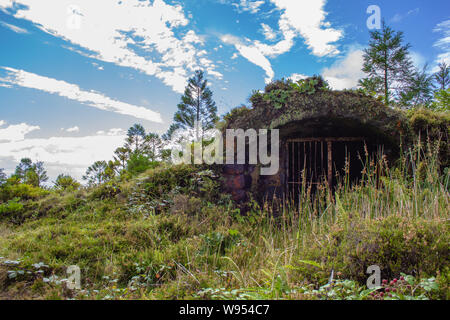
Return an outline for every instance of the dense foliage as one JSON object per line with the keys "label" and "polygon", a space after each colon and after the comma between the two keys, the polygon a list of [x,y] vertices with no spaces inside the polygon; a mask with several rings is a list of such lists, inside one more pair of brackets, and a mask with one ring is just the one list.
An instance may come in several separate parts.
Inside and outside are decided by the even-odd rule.
{"label": "dense foliage", "polygon": [[[449,232],[448,227],[449,173],[440,174],[436,153],[429,153],[427,147],[417,146],[407,152],[396,167],[387,167],[382,158],[367,162],[362,181],[355,185],[348,185],[345,178],[338,186],[334,197],[330,197],[327,186],[321,187],[316,199],[312,200],[307,187],[302,192],[301,202],[292,208],[287,202],[281,209],[282,215],[274,217],[272,204],[251,202],[249,213],[242,215],[227,195],[221,193],[219,177],[209,167],[161,164],[131,179],[116,179],[79,190],[61,188],[47,191],[23,184],[5,183],[1,195],[8,195],[0,203],[0,260],[0,294],[1,298],[154,299],[361,299],[365,300],[398,299],[449,299]],[[64,286],[68,265],[78,265],[82,273],[82,290],[69,290]],[[367,267],[374,264],[380,266],[384,282],[379,288],[366,289]],[[384,173],[381,183],[377,180],[377,171],[381,169]],[[14,190],[19,185],[28,186],[10,193],[3,190]]]}
{"label": "dense foliage", "polygon": [[[250,98],[251,107],[243,106],[231,110],[217,126],[221,128],[279,128],[291,124],[336,121],[346,127],[382,138],[399,149],[397,162],[387,162],[386,157],[372,158],[367,155],[361,179],[352,185],[348,177],[341,177],[333,192],[323,183],[312,196],[311,186],[303,185],[297,202],[258,202],[250,200],[244,214],[223,190],[220,174],[213,166],[169,164],[170,150],[165,150],[173,133],[178,129],[194,128],[196,120],[203,120],[203,130],[213,127],[217,120],[217,109],[202,72],[197,72],[189,82],[171,126],[162,138],[136,123],[129,129],[125,143],[115,150],[113,159],[94,162],[86,171],[83,185],[67,174],[60,174],[52,186],[44,185],[49,179],[43,163],[26,158],[21,160],[14,173],[8,177],[0,168],[0,299],[285,299],[347,299],[351,300],[450,299],[449,204],[450,177],[449,162],[449,70],[444,62],[436,74],[413,70],[402,35],[384,25],[382,30],[371,33],[372,40],[365,54],[364,70],[368,76],[357,90],[333,91],[322,77],[316,76],[298,81],[284,80],[269,83],[263,92],[255,91]],[[82,290],[71,290],[66,287],[67,266],[80,266]],[[380,266],[383,280],[379,287],[368,289],[366,285],[368,266]]]}

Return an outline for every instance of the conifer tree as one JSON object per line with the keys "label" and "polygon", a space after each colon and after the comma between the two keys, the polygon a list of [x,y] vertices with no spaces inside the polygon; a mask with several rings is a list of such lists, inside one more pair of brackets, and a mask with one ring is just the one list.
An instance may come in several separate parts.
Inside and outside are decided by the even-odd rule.
{"label": "conifer tree", "polygon": [[142,151],[143,143],[145,139],[146,134],[145,130],[143,126],[139,124],[135,124],[128,130],[127,135],[127,137],[125,147],[133,151],[138,153],[138,152]]}
{"label": "conifer tree", "polygon": [[[194,129],[197,140],[203,137],[204,131],[213,128],[218,119],[216,103],[213,100],[213,93],[208,87],[208,83],[204,76],[203,71],[198,70],[193,77],[189,79],[188,84],[185,90],[184,94],[181,98],[181,102],[178,106],[178,110],[174,116],[174,124],[171,129],[176,129],[180,128],[185,129]],[[201,121],[201,127],[196,126],[196,122],[198,125]]]}
{"label": "conifer tree", "polygon": [[450,70],[448,65],[444,62],[443,62],[439,64],[439,71],[437,72],[433,75],[433,79],[435,82],[434,88],[435,87],[437,91],[445,90],[449,87],[450,81]]}
{"label": "conifer tree", "polygon": [[394,31],[383,22],[382,30],[370,31],[370,38],[369,47],[364,50],[364,61],[363,70],[368,76],[360,81],[360,86],[378,96],[382,96],[385,104],[387,105],[399,100],[401,94],[410,83],[414,72],[413,65],[409,55],[410,44],[403,44],[403,33]]}
{"label": "conifer tree", "polygon": [[431,103],[433,98],[433,90],[432,85],[433,79],[432,75],[429,75],[427,71],[427,66],[426,64],[422,71],[415,71],[411,78],[409,83],[405,89],[401,94],[400,103],[401,106],[411,107],[418,106],[424,106],[428,107]]}

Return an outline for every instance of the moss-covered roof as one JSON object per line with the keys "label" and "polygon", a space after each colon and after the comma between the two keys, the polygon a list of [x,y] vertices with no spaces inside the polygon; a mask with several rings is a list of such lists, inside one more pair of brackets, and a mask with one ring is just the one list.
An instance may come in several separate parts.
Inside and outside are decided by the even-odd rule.
{"label": "moss-covered roof", "polygon": [[[225,118],[226,122],[226,128],[285,129],[295,124],[297,134],[301,134],[311,123],[319,132],[324,129],[324,123],[337,124],[342,128],[352,127],[353,134],[361,133],[366,135],[375,135],[384,140],[390,141],[398,145],[400,134],[409,134],[409,128],[407,120],[403,113],[386,106],[378,100],[359,91],[333,91],[321,83],[321,78],[311,78],[301,83],[294,83],[290,81],[281,80],[268,85],[263,92],[255,92],[250,99],[252,104],[251,108],[243,107],[233,109]],[[319,79],[309,85],[310,79]],[[335,130],[337,136],[340,132]]]}

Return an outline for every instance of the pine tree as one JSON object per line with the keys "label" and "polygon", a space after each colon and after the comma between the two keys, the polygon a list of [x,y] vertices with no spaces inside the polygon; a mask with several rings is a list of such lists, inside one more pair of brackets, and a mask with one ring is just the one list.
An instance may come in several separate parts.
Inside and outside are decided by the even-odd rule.
{"label": "pine tree", "polygon": [[444,62],[439,64],[439,71],[434,74],[433,76],[433,80],[437,83],[433,86],[435,87],[437,91],[444,90],[445,90],[449,87],[450,81],[450,70],[448,65]]}
{"label": "pine tree", "polygon": [[30,158],[23,158],[20,162],[15,171],[15,176],[18,177],[21,182],[32,185],[38,187],[44,182],[48,181],[47,172],[44,167],[43,162],[39,162],[33,163]]}
{"label": "pine tree", "polygon": [[166,140],[171,140],[176,130],[180,129],[180,126],[178,124],[174,123],[172,123],[168,130],[165,134],[162,135],[162,139],[168,141]]}
{"label": "pine tree", "polygon": [[83,180],[87,181],[90,186],[94,185],[98,185],[108,181],[110,177],[107,173],[108,165],[106,161],[97,161],[91,166],[87,169],[86,173],[83,177]]}
{"label": "pine tree", "polygon": [[431,104],[433,97],[433,90],[432,88],[433,76],[428,74],[426,64],[422,71],[416,71],[412,76],[410,82],[405,89],[401,94],[400,104],[403,106],[428,106]]}
{"label": "pine tree", "polygon": [[447,90],[440,90],[435,92],[434,96],[434,100],[431,106],[432,109],[439,111],[450,111],[450,88],[445,89]]}
{"label": "pine tree", "polygon": [[128,161],[130,156],[131,150],[125,146],[124,147],[120,147],[115,150],[114,153],[115,154],[114,159],[116,162],[120,164],[122,170],[125,170],[127,161]]}
{"label": "pine tree", "polygon": [[139,124],[135,124],[130,128],[129,129],[127,135],[126,143],[125,147],[128,148],[134,152],[140,152],[142,148],[143,143],[146,135],[145,130],[143,126]]}
{"label": "pine tree", "polygon": [[145,136],[143,150],[144,152],[152,162],[156,161],[159,156],[162,143],[161,139],[158,134],[154,133],[150,133]]}
{"label": "pine tree", "polygon": [[[202,136],[203,138],[204,131],[213,128],[218,119],[217,114],[217,108],[215,103],[212,98],[213,94],[211,90],[207,87],[208,83],[206,79],[204,79],[204,72],[199,70],[195,72],[195,75],[189,80],[180,104],[178,106],[178,110],[174,116],[174,126],[171,128],[194,129],[198,141]],[[196,127],[196,123],[199,124],[201,120],[201,127]]]}
{"label": "pine tree", "polygon": [[36,175],[36,181],[34,185],[39,187],[44,182],[48,181],[47,171],[45,170],[43,162],[39,161],[40,162],[36,162],[33,166],[33,171]]}
{"label": "pine tree", "polygon": [[387,105],[400,98],[400,94],[411,81],[411,77],[413,74],[413,65],[409,55],[410,44],[403,44],[403,33],[394,31],[383,22],[382,31],[375,30],[370,32],[371,39],[369,43],[369,48],[365,49],[363,71],[368,75],[367,78],[360,80],[360,86],[369,91],[383,97],[383,101]]}
{"label": "pine tree", "polygon": [[68,190],[72,191],[77,190],[80,188],[81,184],[78,182],[72,177],[70,175],[60,174],[54,183],[54,189],[64,191]]}
{"label": "pine tree", "polygon": [[19,179],[23,181],[25,178],[27,172],[32,169],[32,164],[33,166],[32,160],[29,158],[22,158],[20,161],[20,162],[16,167],[14,175],[18,177]]}

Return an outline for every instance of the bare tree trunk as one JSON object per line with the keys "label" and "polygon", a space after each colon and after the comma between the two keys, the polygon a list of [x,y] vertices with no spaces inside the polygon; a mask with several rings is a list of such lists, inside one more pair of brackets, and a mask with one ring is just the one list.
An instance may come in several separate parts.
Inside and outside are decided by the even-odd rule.
{"label": "bare tree trunk", "polygon": [[199,129],[200,111],[200,87],[197,87],[197,106],[196,129],[196,137],[198,143],[199,137]]}
{"label": "bare tree trunk", "polygon": [[388,105],[389,103],[389,99],[388,82],[388,72],[387,49],[385,52],[385,63],[384,78],[385,96],[385,104]]}

